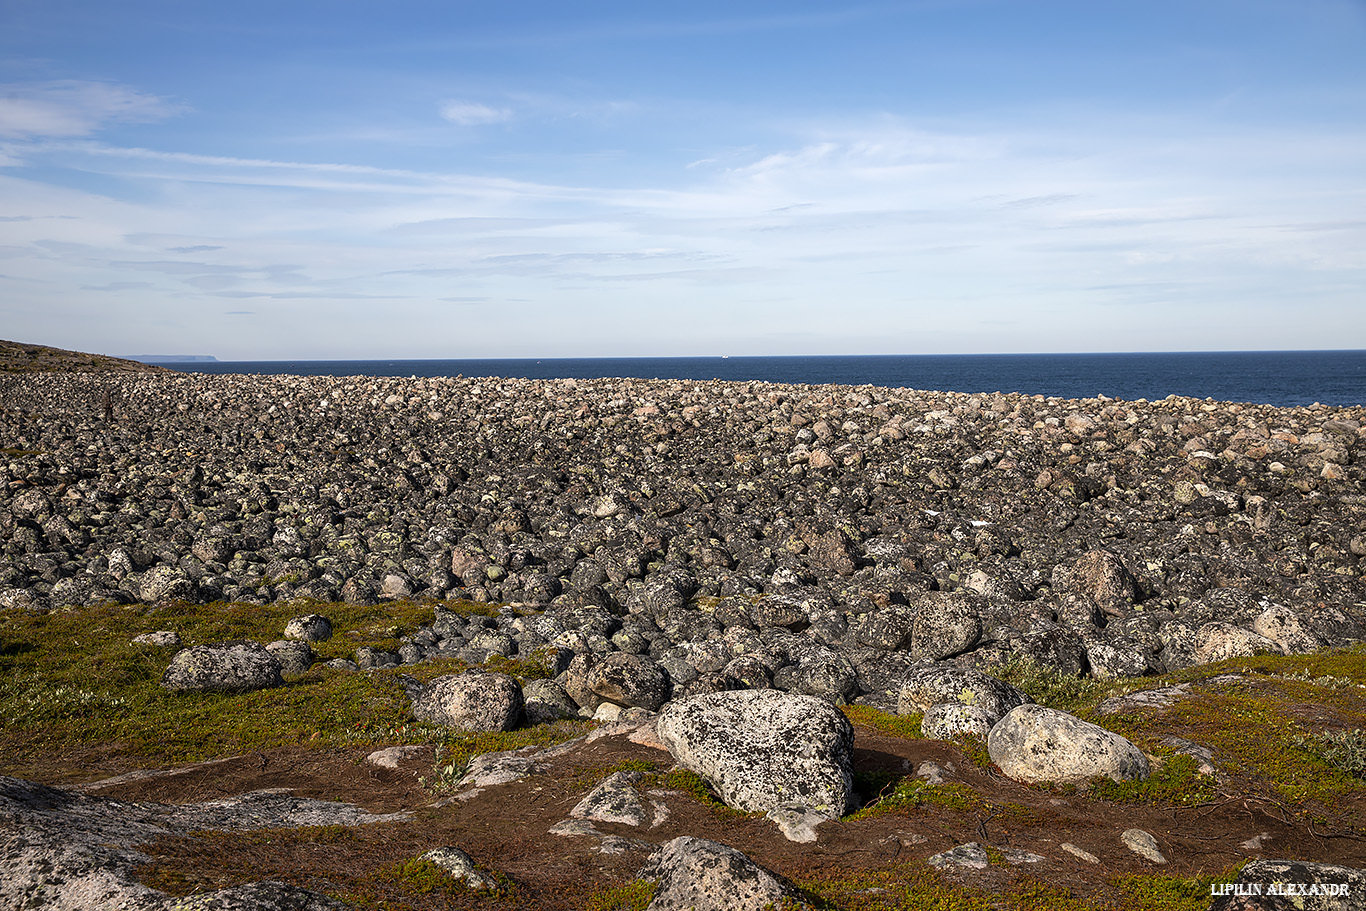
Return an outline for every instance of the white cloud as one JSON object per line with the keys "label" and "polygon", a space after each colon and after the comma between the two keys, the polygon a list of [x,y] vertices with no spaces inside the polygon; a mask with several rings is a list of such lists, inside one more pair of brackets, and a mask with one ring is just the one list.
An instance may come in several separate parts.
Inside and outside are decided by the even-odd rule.
{"label": "white cloud", "polygon": [[451,100],[443,103],[440,108],[440,116],[444,119],[461,126],[472,126],[505,122],[512,119],[512,111],[504,108],[496,108],[477,102]]}
{"label": "white cloud", "polygon": [[12,139],[65,138],[89,135],[108,123],[126,122],[143,123],[164,119],[180,111],[180,106],[165,99],[118,85],[96,82],[65,80],[42,83],[0,85],[0,137]]}

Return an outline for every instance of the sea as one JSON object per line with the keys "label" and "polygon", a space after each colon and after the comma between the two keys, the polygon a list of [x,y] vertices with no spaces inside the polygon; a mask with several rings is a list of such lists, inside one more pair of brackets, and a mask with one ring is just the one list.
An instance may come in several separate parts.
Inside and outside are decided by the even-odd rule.
{"label": "sea", "polygon": [[1322,405],[1366,406],[1366,350],[1311,351],[1054,354],[672,357],[606,358],[234,361],[178,361],[156,358],[158,364],[180,371],[213,374],[283,374],[313,376],[588,378],[608,377],[746,381],[755,380],[781,383],[866,385],[971,393],[1011,392],[1067,398],[1158,399],[1173,395],[1221,401],[1289,406]]}

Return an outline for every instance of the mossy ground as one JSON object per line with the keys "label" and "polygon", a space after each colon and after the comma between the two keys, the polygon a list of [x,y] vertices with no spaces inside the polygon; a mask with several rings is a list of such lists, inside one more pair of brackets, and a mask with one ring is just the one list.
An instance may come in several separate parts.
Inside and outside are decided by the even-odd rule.
{"label": "mossy ground", "polygon": [[1069,890],[1029,874],[1012,874],[1000,890],[985,890],[954,882],[923,861],[911,860],[851,873],[824,873],[800,878],[797,883],[814,898],[817,908],[844,911],[906,911],[910,909],[934,911],[1206,911],[1210,902],[1210,884],[1236,878],[1236,870],[1223,870],[1216,876],[1187,878],[1149,874],[1110,876],[1095,894],[1082,899]]}
{"label": "mossy ground", "polygon": [[[131,764],[155,766],[196,761],[275,747],[305,745],[321,747],[438,743],[462,759],[487,751],[562,740],[582,732],[588,726],[569,723],[495,735],[459,735],[443,727],[413,721],[405,691],[396,677],[402,672],[422,681],[468,669],[464,662],[446,658],[399,669],[354,673],[317,665],[284,687],[237,694],[172,693],[159,685],[174,650],[131,643],[138,634],[164,629],[176,630],[186,646],[236,639],[275,640],[291,617],[314,610],[329,616],[335,636],[313,647],[320,659],[351,656],[358,646],[395,647],[398,637],[432,621],[435,609],[429,604],[392,603],[368,608],[344,604],[113,606],[42,613],[11,610],[0,612],[0,715],[7,719],[0,735],[0,771],[22,776],[30,760],[50,764],[51,758],[99,743],[106,758],[126,757]],[[526,679],[547,674],[542,661],[501,661],[496,668]]]}
{"label": "mossy ground", "polygon": [[[1146,680],[1100,683],[1051,677],[1036,667],[1016,667],[1007,672],[1038,700],[1076,713],[1132,738],[1154,759],[1155,772],[1146,782],[1124,785],[1103,781],[1068,789],[1027,787],[1003,780],[976,740],[947,744],[922,738],[917,716],[896,716],[861,706],[844,707],[860,738],[883,756],[956,763],[958,780],[931,786],[898,763],[858,768],[855,785],[865,808],[822,831],[821,851],[830,839],[848,839],[840,857],[821,867],[804,848],[775,844],[771,823],[725,807],[700,777],[671,767],[667,754],[597,750],[526,782],[522,802],[558,800],[561,814],[602,778],[616,771],[639,772],[638,788],[667,790],[677,832],[623,833],[658,841],[685,832],[732,843],[803,885],[820,907],[864,911],[907,908],[1182,911],[1208,908],[1210,881],[1231,881],[1229,852],[1171,875],[1125,871],[1125,854],[1112,854],[1104,867],[1057,881],[1056,868],[1022,871],[1003,862],[990,866],[990,886],[939,872],[923,857],[964,841],[979,841],[1003,861],[1002,846],[1026,847],[1069,826],[1122,828],[1144,817],[1163,840],[1176,836],[1161,827],[1189,819],[1203,837],[1204,814],[1248,798],[1304,835],[1300,856],[1342,862],[1321,848],[1357,844],[1339,837],[1360,835],[1366,784],[1358,773],[1360,729],[1366,726],[1366,648],[1352,648],[1311,656],[1243,659]],[[340,605],[201,605],[104,607],[44,614],[0,612],[0,771],[49,782],[93,777],[79,758],[98,754],[109,763],[99,774],[278,749],[323,754],[395,744],[440,746],[446,764],[462,764],[477,753],[563,741],[592,727],[576,721],[500,734],[464,735],[413,721],[398,673],[424,680],[465,669],[460,662],[438,661],[392,671],[346,672],[318,667],[282,688],[235,695],[169,694],[159,683],[172,651],[130,644],[137,633],[174,628],[188,645],[238,638],[276,639],[290,617],[313,610],[330,616],[337,634],[315,648],[322,658],[349,656],[360,645],[388,646],[434,617],[432,604],[402,603],[371,607]],[[494,812],[470,804],[468,822],[425,809],[413,823],[198,834],[166,844],[143,872],[146,881],[178,896],[260,878],[263,871],[371,907],[425,911],[430,908],[584,907],[623,911],[647,905],[652,885],[632,878],[640,859],[605,871],[601,855],[546,834],[555,817],[526,835],[510,820],[521,804],[504,803]],[[481,854],[489,869],[515,871],[498,893],[474,893],[414,860],[425,848],[457,843]],[[1185,682],[1195,694],[1168,709],[1100,716],[1095,709],[1108,694]],[[875,835],[910,829],[946,837],[893,859],[868,849]],[[1172,734],[1213,748],[1219,779],[1199,774],[1195,762],[1162,742]],[[578,867],[550,887],[537,882],[546,860],[579,851]],[[499,664],[524,679],[546,674],[535,659]],[[409,774],[412,807],[432,801]]]}

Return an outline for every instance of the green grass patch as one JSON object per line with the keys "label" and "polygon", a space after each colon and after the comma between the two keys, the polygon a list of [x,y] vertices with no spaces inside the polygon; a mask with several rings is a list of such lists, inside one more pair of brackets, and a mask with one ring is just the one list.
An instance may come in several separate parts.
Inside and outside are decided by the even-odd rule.
{"label": "green grass patch", "polygon": [[1153,769],[1147,779],[1118,782],[1102,777],[1090,784],[1088,795],[1093,798],[1131,804],[1192,805],[1212,800],[1216,793],[1214,777],[1198,772],[1199,763],[1192,757],[1181,754],[1170,754],[1163,757],[1160,765]]}
{"label": "green grass patch", "polygon": [[[310,610],[329,615],[335,631],[331,640],[313,646],[320,660],[351,655],[358,646],[378,643],[432,621],[431,605],[400,603],[362,607],[341,604],[251,605],[221,604],[160,606],[113,606],[39,613],[16,610],[0,611],[0,713],[7,721],[0,733],[0,768],[19,775],[38,756],[49,760],[97,743],[106,747],[105,755],[135,757],[140,765],[189,762],[261,749],[306,744],[319,746],[441,743],[463,760],[479,752],[559,742],[587,731],[591,724],[570,722],[493,735],[464,735],[436,725],[413,722],[400,673],[423,681],[469,668],[464,662],[443,659],[395,669],[355,674],[319,665],[282,687],[238,694],[169,692],[159,685],[174,650],[131,643],[135,635],[162,629],[176,630],[186,646],[236,639],[277,640],[289,619]],[[505,666],[527,676],[545,673],[543,662],[535,659]]]}
{"label": "green grass patch", "polygon": [[[1366,705],[1355,684],[1323,686],[1313,681],[1326,677],[1351,679],[1345,672],[1364,660],[1359,652],[1346,663],[1343,655],[1275,656],[1275,668],[1262,668],[1266,673],[1239,667],[1237,660],[1180,672],[1153,683],[1191,682],[1195,687],[1190,698],[1181,699],[1165,710],[1104,716],[1105,726],[1156,750],[1163,735],[1175,734],[1211,748],[1224,769],[1250,777],[1267,791],[1290,802],[1331,802],[1366,783],[1352,775],[1350,751],[1325,753],[1313,739],[1321,722],[1316,717],[1325,707],[1352,724],[1366,724]],[[1184,785],[1178,780],[1185,765],[1173,757],[1175,768],[1169,771],[1170,780],[1152,787],[1171,791],[1167,798],[1176,802],[1199,799],[1201,784],[1189,777]],[[1206,683],[1215,676],[1246,671],[1243,679]]]}
{"label": "green grass patch", "polygon": [[859,705],[844,705],[839,707],[851,723],[867,727],[889,736],[918,740],[924,739],[921,729],[922,713],[903,715],[888,713],[869,706]]}
{"label": "green grass patch", "polygon": [[970,787],[957,781],[933,785],[918,777],[885,773],[865,773],[856,776],[856,786],[865,796],[864,806],[847,818],[861,819],[890,814],[905,814],[925,806],[935,806],[958,812],[984,810],[988,804]]}
{"label": "green grass patch", "polygon": [[656,893],[658,884],[651,880],[636,880],[624,885],[611,887],[595,892],[590,896],[586,907],[588,911],[644,911]]}
{"label": "green grass patch", "polygon": [[995,906],[986,893],[951,883],[943,878],[938,871],[922,861],[911,860],[894,864],[886,867],[843,874],[828,874],[798,880],[798,885],[818,899],[823,907],[842,909],[846,911],[899,911],[904,908],[920,911],[991,911]]}
{"label": "green grass patch", "polygon": [[642,784],[646,786],[657,787],[681,792],[707,807],[714,813],[722,817],[743,818],[755,815],[731,807],[722,802],[704,778],[696,773],[682,769],[673,769],[665,773],[650,775]]}
{"label": "green grass patch", "polygon": [[[1028,873],[1019,873],[997,893],[951,882],[922,860],[905,860],[885,867],[848,873],[828,872],[798,877],[798,885],[814,897],[818,908],[845,911],[905,911],[911,909],[934,911],[1130,911],[1206,911],[1210,902],[1210,885],[1236,878],[1236,869],[1211,877],[1184,878],[1149,874],[1114,876],[1087,897],[1078,896],[1068,889],[1044,881]],[[999,849],[987,847],[987,853],[998,865],[1005,860]]]}
{"label": "green grass patch", "polygon": [[1211,887],[1216,883],[1233,881],[1237,876],[1237,868],[1233,868],[1218,875],[1208,877],[1184,878],[1150,874],[1138,874],[1122,875],[1112,878],[1108,883],[1120,894],[1123,907],[1132,911],[1206,911],[1210,905]]}
{"label": "green grass patch", "polygon": [[1064,675],[1054,669],[1025,658],[1019,658],[984,669],[986,673],[1018,688],[1039,705],[1077,715],[1087,713],[1107,697],[1150,685],[1148,680],[1100,680],[1095,678]]}

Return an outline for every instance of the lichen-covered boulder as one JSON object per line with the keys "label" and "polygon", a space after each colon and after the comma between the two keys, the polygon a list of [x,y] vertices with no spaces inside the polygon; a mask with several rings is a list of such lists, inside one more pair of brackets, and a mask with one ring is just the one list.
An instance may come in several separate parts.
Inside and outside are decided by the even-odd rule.
{"label": "lichen-covered boulder", "polygon": [[898,697],[898,714],[925,713],[937,704],[954,703],[981,709],[988,727],[993,725],[1012,709],[1031,702],[1028,696],[1014,686],[977,670],[946,665],[931,665],[911,670],[903,680]]}
{"label": "lichen-covered boulder", "polygon": [[1053,579],[1054,589],[1063,589],[1088,598],[1102,605],[1110,605],[1122,602],[1134,602],[1138,595],[1138,583],[1118,555],[1106,549],[1094,549],[1080,556],[1071,567],[1059,567],[1055,569]]}
{"label": "lichen-covered boulder", "polygon": [[647,819],[647,809],[632,784],[640,773],[618,772],[606,778],[583,798],[570,812],[571,817],[640,827]]}
{"label": "lichen-covered boulder", "polygon": [[470,732],[495,732],[513,730],[522,716],[523,702],[521,689],[516,680],[507,674],[471,671],[462,674],[439,677],[422,687],[412,699],[413,714],[418,720],[427,721]]}
{"label": "lichen-covered boulder", "polygon": [[249,641],[236,641],[210,645],[196,646],[182,650],[175,655],[162,678],[161,685],[169,690],[203,692],[213,691],[228,692],[242,692],[283,685],[281,665],[278,659],[260,643]]}
{"label": "lichen-covered boulder", "polygon": [[283,640],[277,640],[266,645],[266,649],[279,661],[283,675],[291,677],[299,676],[307,672],[311,667],[315,657],[311,647],[307,641]]}
{"label": "lichen-covered boulder", "polygon": [[1258,654],[1281,654],[1283,650],[1279,644],[1249,629],[1228,622],[1213,621],[1202,625],[1196,633],[1195,648],[1195,660],[1197,664],[1207,664],[1231,658],[1251,657]]}
{"label": "lichen-covered boulder", "polygon": [[548,723],[563,719],[571,719],[577,717],[579,708],[568,695],[563,686],[551,680],[530,680],[523,687],[523,708],[526,721],[529,725]]}
{"label": "lichen-covered boulder", "polygon": [[1030,703],[1013,709],[991,729],[987,742],[990,757],[1007,777],[1017,781],[1028,782],[1079,783],[1101,776],[1117,781],[1146,779],[1150,771],[1147,759],[1135,745],[1122,736],[1063,712]]}
{"label": "lichen-covered boulder", "polygon": [[285,640],[300,640],[311,643],[320,642],[330,639],[333,633],[332,626],[328,618],[318,614],[309,614],[293,618],[286,624],[283,635]]}
{"label": "lichen-covered boulder", "polygon": [[965,735],[985,739],[989,734],[991,728],[998,719],[992,718],[988,712],[980,706],[957,703],[941,703],[932,706],[924,712],[921,723],[922,735],[928,739],[949,740]]}
{"label": "lichen-covered boulder", "polygon": [[498,891],[498,885],[495,880],[479,871],[472,858],[458,847],[447,846],[427,851],[418,858],[422,860],[428,860],[447,872],[454,878],[463,882],[471,891]]}
{"label": "lichen-covered boulder", "polygon": [[1366,870],[1332,864],[1280,859],[1254,859],[1243,866],[1235,882],[1214,886],[1216,897],[1209,911],[1260,911],[1271,908],[1292,908],[1307,911],[1356,911],[1363,907],[1361,896],[1366,893]]}
{"label": "lichen-covered boulder", "polygon": [[138,592],[141,600],[150,603],[191,599],[195,589],[193,581],[182,571],[174,565],[164,563],[153,567],[141,576],[138,583]]}
{"label": "lichen-covered boulder", "polygon": [[671,685],[667,674],[660,665],[642,656],[621,652],[614,652],[607,655],[589,669],[586,682],[589,689],[598,696],[620,706],[635,706],[656,712],[668,698]]}
{"label": "lichen-covered boulder", "polygon": [[967,591],[929,592],[916,601],[916,612],[909,640],[910,651],[914,657],[940,660],[962,653],[975,646],[981,637],[982,629],[980,618],[981,604],[979,597]]}
{"label": "lichen-covered boulder", "polygon": [[647,862],[638,875],[642,879],[655,880],[659,885],[646,911],[761,911],[766,908],[811,908],[794,885],[755,863],[741,852],[716,842],[683,835],[663,845]]}
{"label": "lichen-covered boulder", "polygon": [[766,812],[782,804],[795,802],[840,816],[852,809],[853,799],[850,757],[854,734],[848,719],[830,703],[813,697],[793,695],[774,690],[747,690],[712,693],[675,701],[665,706],[656,722],[657,733],[677,763],[709,780],[726,804],[741,810]]}
{"label": "lichen-covered boulder", "polygon": [[1325,643],[1313,630],[1308,627],[1299,613],[1286,606],[1277,604],[1268,604],[1262,612],[1255,617],[1251,625],[1252,631],[1275,643],[1285,654],[1302,654],[1312,652],[1322,647]]}

